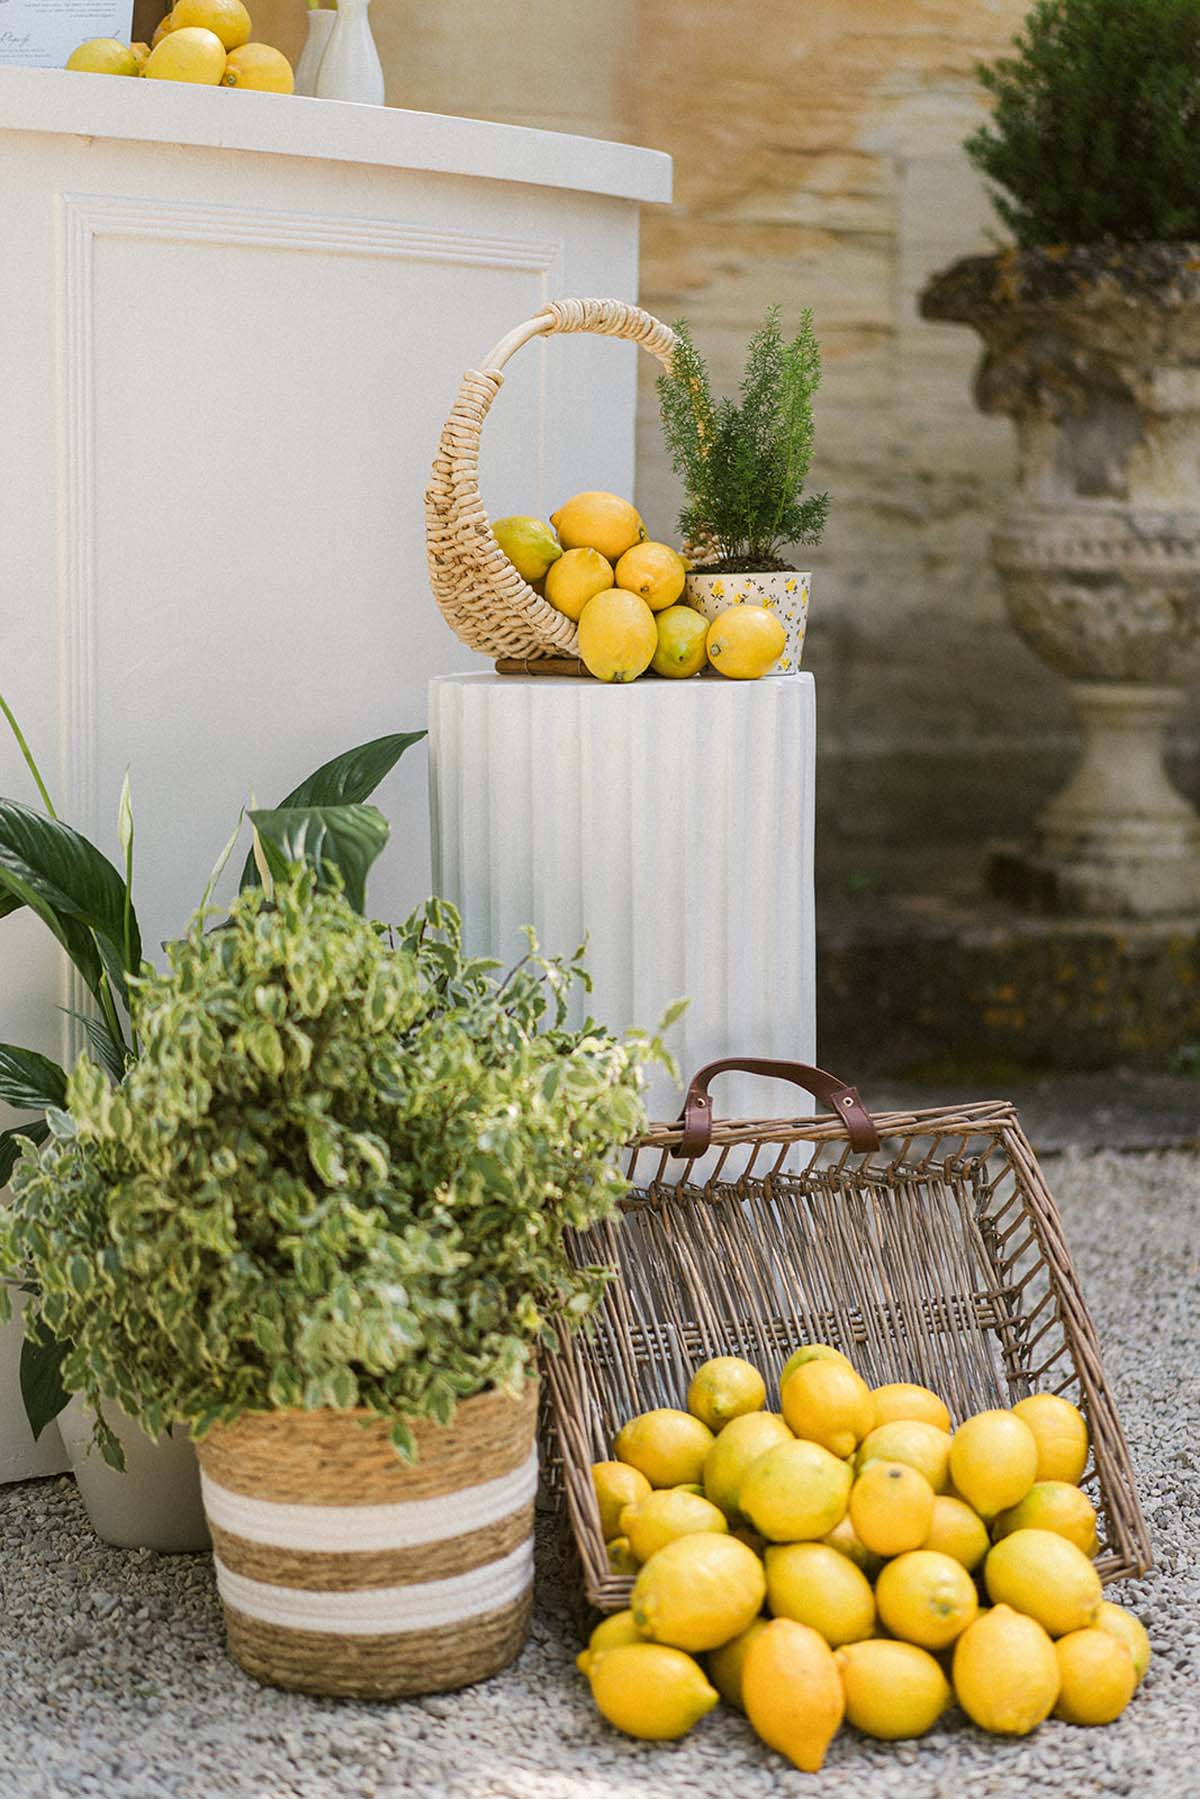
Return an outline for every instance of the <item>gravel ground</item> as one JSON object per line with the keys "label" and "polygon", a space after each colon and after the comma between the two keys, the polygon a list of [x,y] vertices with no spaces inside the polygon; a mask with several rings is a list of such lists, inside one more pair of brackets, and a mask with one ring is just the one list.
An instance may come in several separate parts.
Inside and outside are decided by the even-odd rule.
{"label": "gravel ground", "polygon": [[793,1793],[853,1799],[1000,1799],[1076,1799],[1109,1793],[1191,1799],[1200,1793],[1200,1581],[1194,1552],[1200,1518],[1200,1157],[1188,1154],[1071,1154],[1050,1168],[1116,1387],[1155,1541],[1157,1569],[1113,1595],[1136,1608],[1150,1629],[1155,1659],[1124,1718],[1101,1732],[1051,1723],[1021,1742],[984,1737],[956,1717],[918,1744],[889,1747],[842,1732],[820,1776],[800,1775],[760,1745],[743,1720],[722,1706],[680,1745],[639,1745],[612,1732],[597,1717],[572,1666],[575,1642],[561,1591],[545,1573],[531,1642],[515,1667],[488,1684],[459,1694],[389,1707],[308,1700],[257,1687],[227,1660],[207,1560],[107,1550],[91,1535],[69,1481],[36,1482],[0,1490],[0,1799],[418,1799],[709,1799],[725,1791],[746,1799]]}

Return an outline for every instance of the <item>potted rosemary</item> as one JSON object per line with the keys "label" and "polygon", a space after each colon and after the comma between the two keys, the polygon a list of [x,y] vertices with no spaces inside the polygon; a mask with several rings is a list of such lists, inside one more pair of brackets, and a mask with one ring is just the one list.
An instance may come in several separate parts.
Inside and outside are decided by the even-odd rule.
{"label": "potted rosemary", "polygon": [[786,631],[786,645],[772,673],[793,673],[801,663],[812,577],[782,553],[791,546],[819,544],[828,513],[828,494],[803,494],[815,444],[811,401],[821,378],[820,352],[808,310],[802,314],[799,332],[785,343],[777,307],[772,307],[749,344],[740,401],[714,399],[709,372],[684,320],[677,323],[671,367],[657,382],[664,436],[674,469],[683,482],[686,497],[678,521],[691,563],[684,599],[710,620],[736,604],[755,604],[776,612]]}

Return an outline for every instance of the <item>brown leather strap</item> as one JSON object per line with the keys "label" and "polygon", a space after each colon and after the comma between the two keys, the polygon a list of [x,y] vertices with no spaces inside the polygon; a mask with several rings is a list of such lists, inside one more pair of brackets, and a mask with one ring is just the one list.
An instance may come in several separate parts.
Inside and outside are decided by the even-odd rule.
{"label": "brown leather strap", "polygon": [[848,1086],[826,1071],[806,1064],[755,1058],[730,1058],[709,1063],[694,1076],[689,1086],[681,1116],[682,1136],[679,1145],[670,1151],[674,1157],[691,1158],[703,1155],[709,1149],[712,1125],[712,1103],[707,1092],[713,1076],[730,1070],[790,1081],[812,1094],[844,1122],[852,1149],[860,1153],[876,1150],[881,1146],[877,1130],[855,1087]]}

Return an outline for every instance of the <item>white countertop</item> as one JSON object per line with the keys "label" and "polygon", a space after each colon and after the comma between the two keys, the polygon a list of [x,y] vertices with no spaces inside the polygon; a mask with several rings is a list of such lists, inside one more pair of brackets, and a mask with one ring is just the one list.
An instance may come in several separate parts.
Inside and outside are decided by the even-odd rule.
{"label": "white countertop", "polygon": [[315,99],[57,70],[0,68],[0,129],[299,156],[557,187],[644,202],[667,202],[671,199],[672,163],[667,154],[630,145],[467,118]]}

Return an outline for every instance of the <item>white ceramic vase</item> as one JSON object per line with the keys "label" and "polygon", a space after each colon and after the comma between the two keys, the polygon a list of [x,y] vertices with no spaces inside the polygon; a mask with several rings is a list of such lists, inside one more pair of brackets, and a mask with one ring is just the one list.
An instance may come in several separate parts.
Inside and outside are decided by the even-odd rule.
{"label": "white ceramic vase", "polygon": [[106,1402],[102,1413],[124,1448],[126,1467],[124,1474],[108,1465],[93,1442],[94,1411],[77,1395],[72,1397],[57,1421],[84,1506],[94,1529],[103,1540],[120,1548],[142,1548],[171,1553],[207,1550],[211,1544],[204,1513],[195,1448],[185,1427],[177,1426],[156,1444],[118,1407]]}
{"label": "white ceramic vase", "polygon": [[744,604],[757,605],[776,613],[785,629],[786,639],[784,650],[767,674],[782,675],[796,673],[801,667],[811,588],[811,573],[794,571],[759,571],[730,573],[692,573],[687,576],[685,601],[710,621],[735,605]]}
{"label": "white ceramic vase", "polygon": [[384,104],[385,94],[384,74],[372,33],[369,18],[369,0],[339,0],[335,22],[319,67],[314,90],[318,97],[378,105]]}
{"label": "white ceramic vase", "polygon": [[294,91],[297,95],[310,96],[315,95],[317,75],[333,28],[337,19],[337,11],[331,7],[315,7],[308,10],[308,34],[296,66],[294,76]]}

